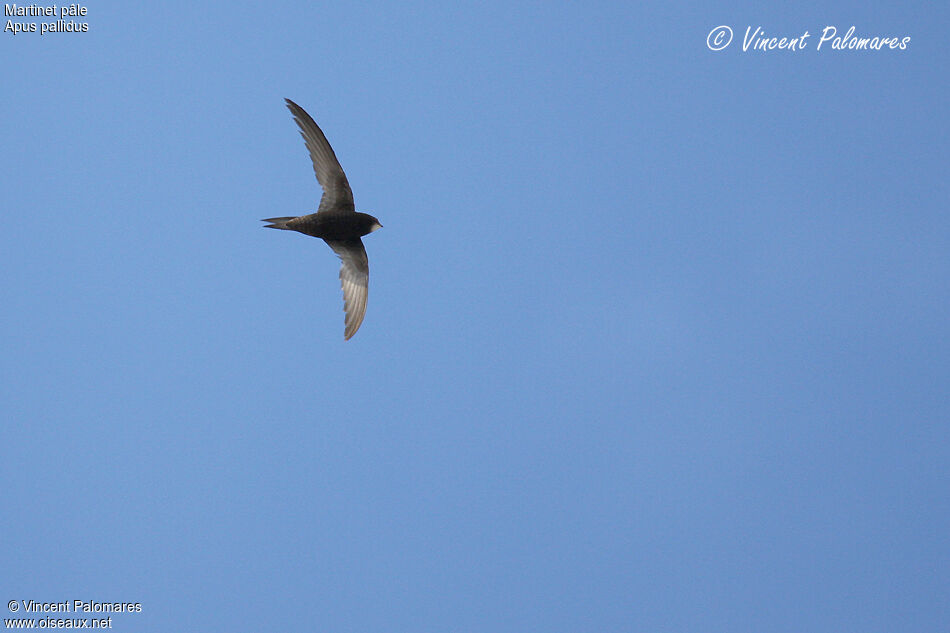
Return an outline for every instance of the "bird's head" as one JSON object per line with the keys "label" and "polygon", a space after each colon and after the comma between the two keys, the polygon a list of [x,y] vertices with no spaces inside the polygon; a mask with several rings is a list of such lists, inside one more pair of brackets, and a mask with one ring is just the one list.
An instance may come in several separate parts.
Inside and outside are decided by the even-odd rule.
{"label": "bird's head", "polygon": [[378,219],[368,213],[360,212],[357,214],[361,235],[366,235],[382,228],[382,226]]}

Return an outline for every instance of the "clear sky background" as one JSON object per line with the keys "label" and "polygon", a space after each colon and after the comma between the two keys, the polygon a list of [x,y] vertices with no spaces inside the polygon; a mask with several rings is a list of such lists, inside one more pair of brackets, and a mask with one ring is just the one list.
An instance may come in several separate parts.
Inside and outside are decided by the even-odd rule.
{"label": "clear sky background", "polygon": [[[143,613],[113,617],[114,631],[589,631],[818,632],[935,631],[950,628],[950,261],[947,7],[936,2],[807,2],[767,9],[760,2],[454,3],[89,2],[86,33],[0,34],[3,83],[0,101],[0,387],[1,611],[9,600],[141,602]],[[262,229],[259,218],[312,213],[321,193],[284,97],[301,103],[324,129],[347,173],[359,208],[377,215],[386,228],[365,238],[371,269],[368,315],[356,338],[345,343],[337,257],[318,239]],[[904,51],[814,50],[826,25],[864,35],[912,37]],[[813,35],[802,52],[741,52],[742,35],[750,24],[777,36]],[[706,47],[707,33],[725,23],[737,38],[721,53]]]}

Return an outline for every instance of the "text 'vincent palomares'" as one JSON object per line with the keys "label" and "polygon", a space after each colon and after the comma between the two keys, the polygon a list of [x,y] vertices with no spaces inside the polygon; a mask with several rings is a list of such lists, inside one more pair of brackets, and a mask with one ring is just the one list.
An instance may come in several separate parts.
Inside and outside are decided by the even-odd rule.
{"label": "text 'vincent palomares'", "polygon": [[143,611],[141,603],[135,602],[104,602],[77,600],[54,602],[39,602],[32,600],[21,600],[23,610],[30,613],[68,612],[87,613],[135,613]]}

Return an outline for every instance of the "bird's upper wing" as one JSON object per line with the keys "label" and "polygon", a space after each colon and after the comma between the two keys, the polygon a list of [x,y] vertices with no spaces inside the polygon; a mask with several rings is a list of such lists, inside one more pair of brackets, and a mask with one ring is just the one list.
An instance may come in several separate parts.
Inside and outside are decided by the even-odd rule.
{"label": "bird's upper wing", "polygon": [[367,254],[361,240],[358,238],[353,240],[324,240],[342,260],[340,275],[341,284],[344,296],[345,324],[345,339],[349,340],[359,328],[364,318],[367,303],[369,270]]}
{"label": "bird's upper wing", "polygon": [[312,160],[316,177],[324,191],[318,211],[331,210],[337,211],[344,210],[355,211],[352,192],[344,172],[324,134],[307,112],[289,99],[285,99],[287,105],[299,127]]}

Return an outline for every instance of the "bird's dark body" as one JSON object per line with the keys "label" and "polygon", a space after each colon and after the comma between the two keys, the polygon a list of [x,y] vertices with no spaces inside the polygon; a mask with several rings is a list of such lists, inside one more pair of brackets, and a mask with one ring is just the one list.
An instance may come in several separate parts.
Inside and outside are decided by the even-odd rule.
{"label": "bird's dark body", "polygon": [[287,221],[284,228],[297,231],[307,235],[328,240],[350,240],[357,239],[370,233],[377,220],[371,215],[359,212],[349,212],[343,213],[325,212],[301,216]]}

